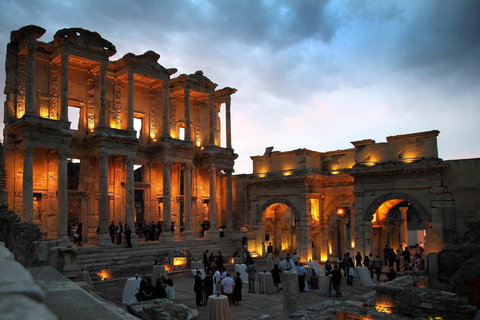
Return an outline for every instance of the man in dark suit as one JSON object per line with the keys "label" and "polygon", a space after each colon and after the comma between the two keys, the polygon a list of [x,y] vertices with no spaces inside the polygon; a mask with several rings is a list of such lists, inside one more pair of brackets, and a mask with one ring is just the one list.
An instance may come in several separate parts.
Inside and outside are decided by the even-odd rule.
{"label": "man in dark suit", "polygon": [[196,305],[198,306],[202,306],[203,304],[203,282],[201,276],[201,271],[199,270],[198,269],[194,278],[194,290],[196,294]]}
{"label": "man in dark suit", "polygon": [[204,269],[206,273],[206,274],[210,273],[210,266],[208,254],[208,250],[205,250],[204,254],[203,252],[203,259]]}

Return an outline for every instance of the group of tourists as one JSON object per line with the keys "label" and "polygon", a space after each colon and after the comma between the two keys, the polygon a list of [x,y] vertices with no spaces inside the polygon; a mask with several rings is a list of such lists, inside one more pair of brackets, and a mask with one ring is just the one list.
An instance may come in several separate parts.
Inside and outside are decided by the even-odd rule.
{"label": "group of tourists", "polygon": [[[140,284],[138,292],[136,295],[138,301],[146,301],[156,299],[167,298],[167,286],[172,287],[174,286],[172,279],[166,279],[163,275],[157,280],[154,286],[151,282],[151,278],[142,278]],[[138,275],[134,276],[138,279]]]}
{"label": "group of tourists", "polygon": [[207,305],[209,296],[215,294],[222,294],[228,297],[229,304],[234,305],[239,305],[239,303],[242,299],[242,280],[239,272],[236,272],[234,278],[232,278],[230,273],[227,273],[225,267],[218,268],[214,266],[206,275],[204,279],[201,278],[201,271],[197,270],[194,280],[194,284],[193,289],[196,295],[196,306],[202,306]]}
{"label": "group of tourists", "polygon": [[121,221],[119,221],[118,225],[115,225],[113,221],[112,220],[108,228],[112,243],[116,243],[117,245],[121,245],[122,243],[123,234],[125,234],[125,238],[127,245],[128,248],[132,248],[131,237],[132,230],[131,229],[126,222],[123,226]]}

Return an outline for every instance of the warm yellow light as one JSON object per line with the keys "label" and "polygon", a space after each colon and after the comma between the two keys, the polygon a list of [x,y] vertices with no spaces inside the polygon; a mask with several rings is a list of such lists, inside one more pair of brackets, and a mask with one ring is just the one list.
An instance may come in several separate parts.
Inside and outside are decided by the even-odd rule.
{"label": "warm yellow light", "polygon": [[112,277],[111,273],[107,270],[100,270],[102,271],[96,274],[100,277],[102,281],[110,279],[112,279]]}
{"label": "warm yellow light", "polygon": [[150,137],[153,142],[156,142],[157,141],[156,136],[156,135],[155,131],[151,131],[150,133]]}
{"label": "warm yellow light", "polygon": [[343,209],[342,210],[341,208],[337,210],[337,214],[338,216],[342,216],[344,212]]}
{"label": "warm yellow light", "polygon": [[115,118],[113,116],[110,120],[110,128],[116,129],[117,127],[117,123]]}
{"label": "warm yellow light", "polygon": [[321,261],[324,262],[328,259],[328,257],[327,252],[322,251],[321,254]]}
{"label": "warm yellow light", "polygon": [[233,264],[234,264],[234,258],[232,258],[234,257],[230,258],[230,263]]}
{"label": "warm yellow light", "polygon": [[263,178],[266,177],[266,173],[259,173],[258,176],[259,177]]}
{"label": "warm yellow light", "polygon": [[258,252],[254,251],[250,253],[251,257],[253,258],[257,258],[258,256]]}
{"label": "warm yellow light", "polygon": [[351,240],[351,248],[354,249],[355,247],[355,240]]}
{"label": "warm yellow light", "polygon": [[332,171],[331,174],[335,175],[339,174],[339,171]]}
{"label": "warm yellow light", "polygon": [[24,110],[18,110],[17,113],[17,117],[18,119],[22,118],[25,113]]}
{"label": "warm yellow light", "polygon": [[283,176],[289,176],[293,174],[293,172],[291,171],[287,171],[283,173]]}
{"label": "warm yellow light", "polygon": [[171,272],[171,270],[170,266],[166,265],[165,264],[165,269],[167,272]]}
{"label": "warm yellow light", "polygon": [[40,107],[39,114],[40,112],[40,117],[45,118],[49,118],[49,109],[45,107]]}
{"label": "warm yellow light", "polygon": [[311,199],[311,212],[312,220],[317,221],[319,221],[319,199]]}
{"label": "warm yellow light", "polygon": [[378,163],[375,161],[367,161],[369,162],[364,162],[361,164],[368,166],[374,166]]}
{"label": "warm yellow light", "polygon": [[392,314],[392,309],[387,306],[385,306],[377,304],[375,307],[376,310],[383,313]]}
{"label": "warm yellow light", "polygon": [[173,263],[174,267],[178,267],[181,266],[186,267],[187,262],[187,258],[183,257],[177,257],[173,259]]}
{"label": "warm yellow light", "polygon": [[332,253],[332,246],[330,242],[328,245],[329,251],[330,256]]}
{"label": "warm yellow light", "polygon": [[373,216],[372,221],[372,223],[375,223],[377,220],[377,215],[376,212]]}

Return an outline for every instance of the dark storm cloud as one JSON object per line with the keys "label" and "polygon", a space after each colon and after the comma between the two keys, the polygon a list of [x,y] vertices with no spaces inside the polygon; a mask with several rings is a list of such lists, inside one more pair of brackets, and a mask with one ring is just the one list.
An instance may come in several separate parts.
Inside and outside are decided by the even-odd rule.
{"label": "dark storm cloud", "polygon": [[407,68],[418,69],[426,75],[432,77],[456,76],[460,85],[480,78],[480,1],[471,0],[463,1],[418,1],[419,7],[398,39],[398,68]]}

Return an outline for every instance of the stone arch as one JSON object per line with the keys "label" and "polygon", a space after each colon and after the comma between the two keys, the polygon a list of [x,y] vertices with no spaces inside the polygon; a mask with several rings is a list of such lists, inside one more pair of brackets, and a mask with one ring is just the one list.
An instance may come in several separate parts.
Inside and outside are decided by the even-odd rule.
{"label": "stone arch", "polygon": [[431,216],[428,210],[426,210],[422,203],[412,195],[400,192],[391,192],[382,195],[378,197],[370,204],[368,208],[365,212],[363,216],[363,221],[371,221],[376,211],[381,205],[387,201],[396,199],[400,199],[405,200],[409,202],[417,208],[417,212],[419,216],[423,222],[432,222]]}
{"label": "stone arch", "polygon": [[343,195],[338,197],[337,197],[326,206],[325,211],[329,218],[331,217],[334,210],[339,206],[345,203],[350,203],[352,207],[354,203],[354,196],[352,195]]}
{"label": "stone arch", "polygon": [[280,203],[285,205],[289,207],[294,215],[296,221],[299,222],[300,220],[300,215],[298,210],[294,204],[288,200],[281,198],[273,198],[264,203],[260,210],[261,214],[257,216],[257,224],[260,225],[262,224],[262,220],[264,212],[272,205],[275,204]]}

